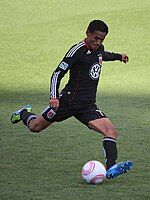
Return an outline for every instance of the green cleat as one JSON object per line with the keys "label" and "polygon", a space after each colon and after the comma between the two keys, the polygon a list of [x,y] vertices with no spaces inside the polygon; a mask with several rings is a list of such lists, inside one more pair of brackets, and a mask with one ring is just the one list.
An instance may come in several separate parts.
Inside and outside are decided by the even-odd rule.
{"label": "green cleat", "polygon": [[33,111],[32,110],[32,106],[31,105],[27,105],[21,108],[21,109],[14,112],[11,117],[11,121],[14,125],[15,124],[21,121],[21,113],[23,110],[27,110],[29,112]]}

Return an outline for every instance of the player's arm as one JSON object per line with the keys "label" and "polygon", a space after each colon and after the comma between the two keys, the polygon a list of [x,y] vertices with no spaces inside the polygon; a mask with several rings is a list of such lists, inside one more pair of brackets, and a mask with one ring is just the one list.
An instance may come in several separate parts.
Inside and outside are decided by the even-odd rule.
{"label": "player's arm", "polygon": [[127,63],[129,61],[129,57],[125,54],[121,54],[110,52],[109,53],[108,51],[104,53],[103,58],[104,61],[114,61],[118,60],[124,63]]}
{"label": "player's arm", "polygon": [[59,106],[59,88],[61,80],[67,72],[68,70],[68,66],[69,68],[68,64],[62,61],[58,66],[54,72],[53,73],[51,77],[50,84],[50,98],[49,103],[51,107],[55,110],[57,110]]}
{"label": "player's arm", "polygon": [[50,86],[50,99],[49,103],[51,107],[52,107],[56,110],[58,109],[59,105],[59,88],[61,80],[70,68],[74,66],[75,63],[79,60],[80,56],[80,50],[78,50],[78,45],[75,49],[75,46],[72,46],[66,54],[65,56],[56,69],[53,73],[51,77]]}
{"label": "player's arm", "polygon": [[104,50],[104,46],[102,46],[103,56],[103,61],[114,61],[118,60],[124,63],[127,63],[129,61],[129,57],[125,54],[114,53],[112,52],[106,51]]}

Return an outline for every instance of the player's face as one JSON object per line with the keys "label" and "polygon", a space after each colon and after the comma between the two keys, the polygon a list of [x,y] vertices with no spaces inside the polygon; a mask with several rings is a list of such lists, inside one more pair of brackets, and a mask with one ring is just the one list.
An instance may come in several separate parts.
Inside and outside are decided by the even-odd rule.
{"label": "player's face", "polygon": [[90,49],[94,51],[98,49],[103,42],[107,34],[106,32],[97,31],[93,32],[92,33],[87,30],[86,35],[87,33],[87,37],[86,40],[85,40]]}

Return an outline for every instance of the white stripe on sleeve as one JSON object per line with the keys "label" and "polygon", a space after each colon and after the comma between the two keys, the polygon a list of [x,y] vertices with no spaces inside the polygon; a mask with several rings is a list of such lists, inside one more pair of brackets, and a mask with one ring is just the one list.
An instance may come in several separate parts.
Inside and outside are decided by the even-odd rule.
{"label": "white stripe on sleeve", "polygon": [[56,92],[57,85],[58,77],[60,73],[60,71],[56,72],[54,72],[51,82],[51,97],[52,97],[56,98],[57,96],[56,97],[57,91]]}
{"label": "white stripe on sleeve", "polygon": [[84,42],[80,42],[80,43],[76,45],[72,48],[70,50],[67,54],[66,57],[73,57],[73,56],[77,50],[81,48],[81,47],[85,45],[85,43]]}

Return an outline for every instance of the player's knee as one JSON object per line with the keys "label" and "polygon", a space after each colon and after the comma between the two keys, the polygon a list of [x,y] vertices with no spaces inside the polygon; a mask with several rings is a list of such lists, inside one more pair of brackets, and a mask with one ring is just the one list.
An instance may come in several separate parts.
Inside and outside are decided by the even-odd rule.
{"label": "player's knee", "polygon": [[113,128],[108,129],[106,135],[107,137],[111,137],[116,139],[118,136],[118,130],[117,132],[116,128],[112,127]]}
{"label": "player's knee", "polygon": [[32,122],[34,123],[30,123],[28,127],[31,132],[35,132],[38,133],[42,130],[42,126],[38,123],[36,122]]}

